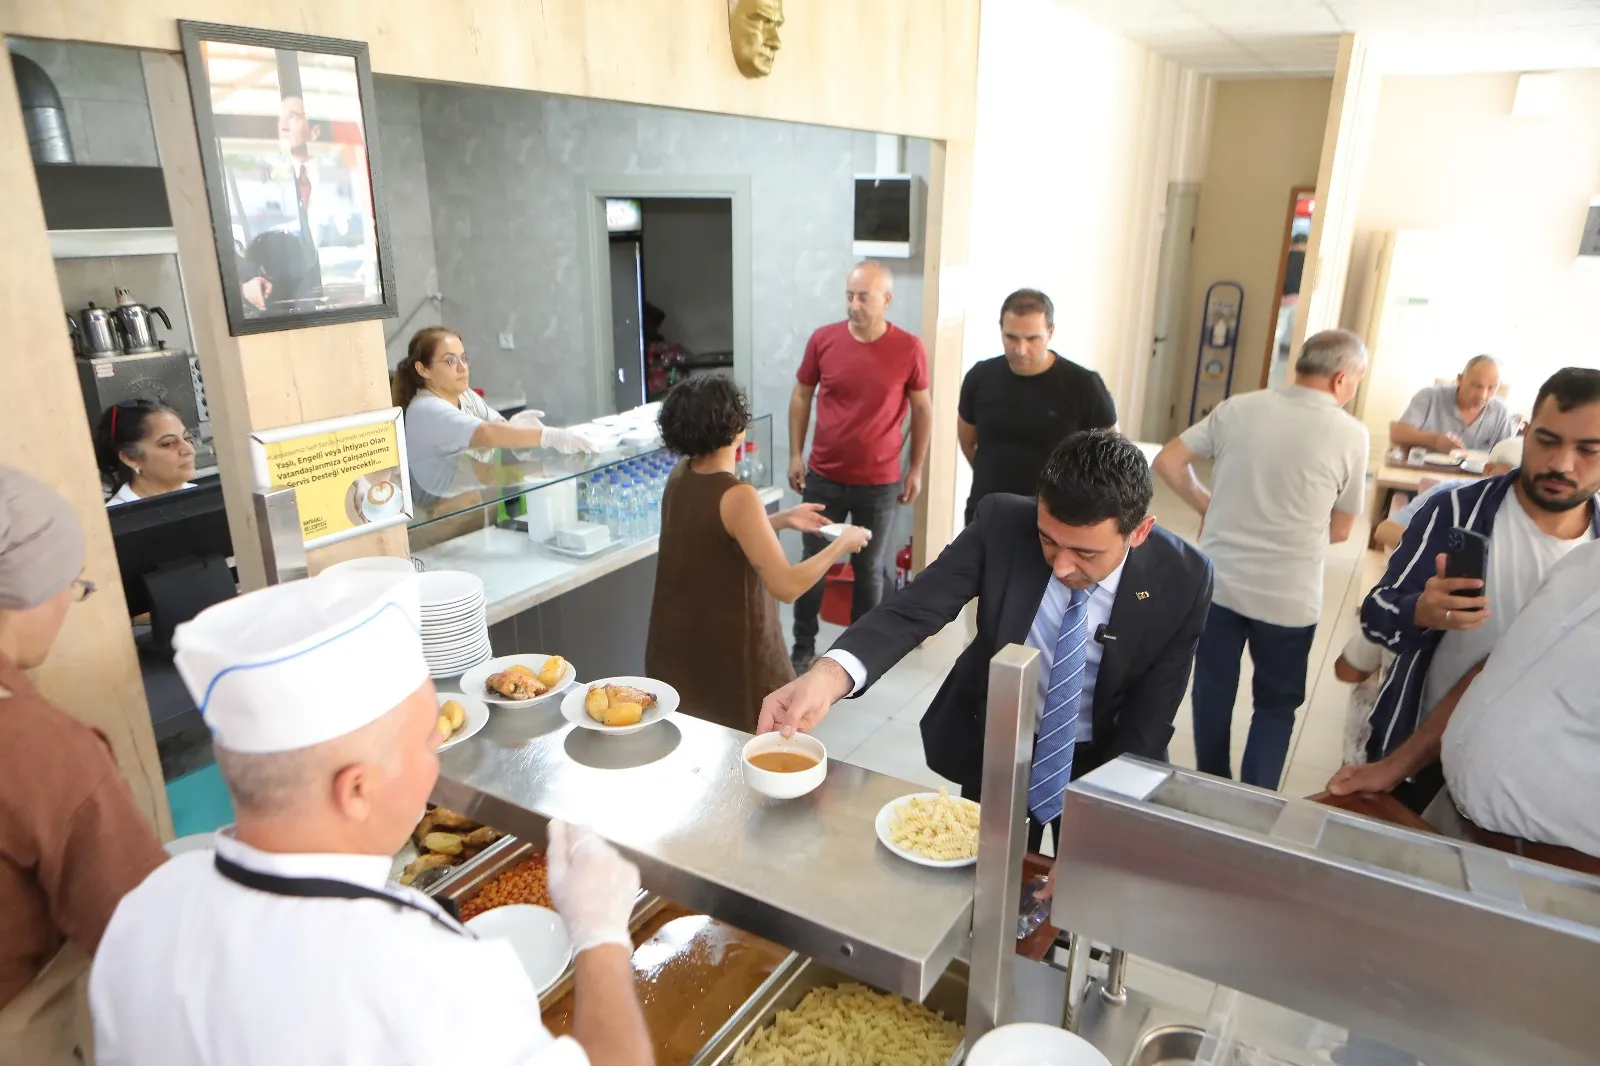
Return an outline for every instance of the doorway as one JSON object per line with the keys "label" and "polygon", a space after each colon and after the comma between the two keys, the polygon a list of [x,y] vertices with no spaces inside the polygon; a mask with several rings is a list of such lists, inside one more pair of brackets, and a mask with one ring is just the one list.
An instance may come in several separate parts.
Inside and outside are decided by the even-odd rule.
{"label": "doorway", "polygon": [[752,385],[750,338],[750,270],[748,178],[682,178],[656,175],[611,179],[586,179],[583,190],[592,221],[587,247],[590,284],[589,305],[594,352],[596,410],[618,412],[661,399],[673,384],[690,376],[713,373],[731,376],[749,392]]}
{"label": "doorway", "polygon": [[1158,267],[1149,373],[1147,378],[1146,401],[1138,432],[1141,439],[1155,443],[1165,443],[1174,433],[1177,420],[1176,397],[1181,369],[1181,354],[1185,349],[1184,338],[1178,336],[1182,328],[1187,279],[1198,209],[1199,183],[1170,183],[1168,191]]}

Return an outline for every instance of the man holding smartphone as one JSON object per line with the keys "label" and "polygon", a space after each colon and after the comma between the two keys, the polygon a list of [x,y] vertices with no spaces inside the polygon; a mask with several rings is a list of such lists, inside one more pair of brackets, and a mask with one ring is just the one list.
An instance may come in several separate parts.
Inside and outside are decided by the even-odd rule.
{"label": "man holding smartphone", "polygon": [[[1490,652],[1543,582],[1551,567],[1577,546],[1600,535],[1595,494],[1600,491],[1600,370],[1566,367],[1546,381],[1537,395],[1520,470],[1437,494],[1412,520],[1382,579],[1366,597],[1361,614],[1364,634],[1398,656],[1378,695],[1367,752],[1370,764],[1361,768],[1346,791],[1390,791],[1419,811],[1433,798],[1441,781],[1435,764],[1418,773],[1406,758],[1394,758],[1425,718]],[[1447,576],[1453,546],[1458,565],[1471,557],[1474,536],[1489,539],[1483,579]]]}

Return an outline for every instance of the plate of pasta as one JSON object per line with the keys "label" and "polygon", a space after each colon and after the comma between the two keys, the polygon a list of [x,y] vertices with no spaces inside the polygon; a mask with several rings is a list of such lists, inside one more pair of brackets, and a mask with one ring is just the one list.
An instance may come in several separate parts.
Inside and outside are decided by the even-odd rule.
{"label": "plate of pasta", "polygon": [[980,805],[972,801],[949,795],[948,790],[941,788],[937,793],[931,792],[906,795],[886,803],[877,814],[875,824],[877,836],[884,846],[903,859],[933,868],[956,868],[974,865],[977,856]]}

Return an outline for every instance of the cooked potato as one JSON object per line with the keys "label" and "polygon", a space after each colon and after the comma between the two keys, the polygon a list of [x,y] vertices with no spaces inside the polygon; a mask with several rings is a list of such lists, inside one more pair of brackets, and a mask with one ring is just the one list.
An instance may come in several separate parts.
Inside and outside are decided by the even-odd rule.
{"label": "cooked potato", "polygon": [[591,718],[598,722],[604,722],[610,702],[603,686],[596,686],[590,688],[585,698],[585,710]]}
{"label": "cooked potato", "polygon": [[611,704],[604,713],[602,724],[608,727],[622,727],[636,725],[641,721],[644,709],[640,704],[631,702],[621,702]]}
{"label": "cooked potato", "polygon": [[461,835],[452,833],[435,832],[429,834],[424,838],[423,847],[428,851],[450,856],[460,855],[464,847],[464,839]]}
{"label": "cooked potato", "polygon": [[447,700],[441,707],[441,716],[448,718],[453,731],[458,730],[465,724],[466,716],[465,708],[456,700]]}
{"label": "cooked potato", "polygon": [[437,729],[442,741],[448,741],[454,731],[454,727],[451,722],[450,718],[446,715],[440,715],[437,722]]}
{"label": "cooked potato", "polygon": [[566,662],[562,656],[555,655],[549,657],[537,674],[538,680],[548,688],[554,688],[561,680],[566,668]]}
{"label": "cooked potato", "polygon": [[511,667],[505,672],[519,675],[530,678],[534,678],[538,676],[535,671],[526,665],[519,664]]}

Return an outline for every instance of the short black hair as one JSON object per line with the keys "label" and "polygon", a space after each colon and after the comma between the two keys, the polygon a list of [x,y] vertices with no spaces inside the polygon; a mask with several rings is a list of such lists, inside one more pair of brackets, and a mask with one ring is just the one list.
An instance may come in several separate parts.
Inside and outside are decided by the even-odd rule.
{"label": "short black hair", "polygon": [[1119,533],[1127,537],[1147,515],[1154,489],[1150,466],[1137,446],[1125,436],[1110,429],[1092,429],[1073,433],[1058,443],[1040,474],[1037,496],[1054,518],[1070,526],[1085,527],[1096,525],[1108,519],[1115,519]]}
{"label": "short black hair", "polygon": [[752,420],[749,403],[742,389],[731,379],[716,374],[686,378],[673,387],[666,397],[657,420],[665,446],[678,455],[693,458],[709,454],[733,443],[738,434],[746,430]]}
{"label": "short black hair", "polygon": [[1044,315],[1047,328],[1054,329],[1054,306],[1050,298],[1040,290],[1025,288],[1011,293],[1003,302],[1000,313],[1001,322],[1007,314],[1022,316],[1040,313]]}
{"label": "short black hair", "polygon": [[1536,415],[1546,399],[1554,397],[1559,412],[1566,412],[1578,407],[1600,402],[1600,370],[1575,367],[1568,367],[1560,370],[1547,379],[1538,391],[1532,413]]}

